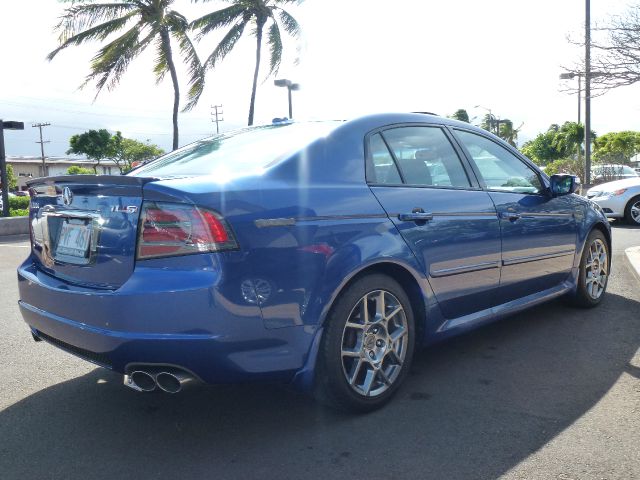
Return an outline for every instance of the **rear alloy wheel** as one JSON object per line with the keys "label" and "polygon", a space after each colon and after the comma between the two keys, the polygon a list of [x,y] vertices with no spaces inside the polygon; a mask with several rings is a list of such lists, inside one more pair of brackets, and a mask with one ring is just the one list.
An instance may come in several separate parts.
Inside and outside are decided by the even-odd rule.
{"label": "rear alloy wheel", "polygon": [[607,242],[603,233],[599,230],[593,230],[589,235],[585,244],[580,264],[578,284],[576,292],[571,299],[573,304],[580,307],[588,308],[593,307],[600,303],[604,295],[608,281],[610,265],[610,255]]}
{"label": "rear alloy wheel", "polygon": [[630,225],[640,226],[640,196],[636,196],[629,201],[625,209],[625,219]]}
{"label": "rear alloy wheel", "polygon": [[369,411],[380,407],[388,401],[403,380],[411,362],[414,345],[414,322],[409,300],[400,285],[390,278],[383,275],[370,275],[355,282],[338,300],[328,320],[319,362],[316,389],[321,401],[336,408],[359,411]]}

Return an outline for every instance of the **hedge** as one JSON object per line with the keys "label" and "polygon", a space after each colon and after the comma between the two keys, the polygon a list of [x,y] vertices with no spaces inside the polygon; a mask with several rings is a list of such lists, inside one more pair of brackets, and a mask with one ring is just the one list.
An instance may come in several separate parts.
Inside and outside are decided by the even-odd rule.
{"label": "hedge", "polygon": [[30,196],[9,196],[9,209],[17,210],[22,209],[29,209]]}

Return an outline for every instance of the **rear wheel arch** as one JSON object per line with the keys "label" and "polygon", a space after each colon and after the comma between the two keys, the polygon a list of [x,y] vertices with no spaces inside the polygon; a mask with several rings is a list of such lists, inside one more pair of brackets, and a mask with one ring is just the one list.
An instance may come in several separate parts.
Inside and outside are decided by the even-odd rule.
{"label": "rear wheel arch", "polygon": [[609,257],[609,265],[611,262],[612,242],[610,230],[601,222],[597,222],[599,223],[594,224],[586,237],[583,245],[581,250],[581,254],[585,247],[587,242],[588,238],[592,231],[596,230],[600,230],[603,234],[607,242],[607,246],[610,254]]}
{"label": "rear wheel arch", "polygon": [[392,262],[384,261],[367,266],[351,276],[340,288],[338,293],[334,297],[328,310],[321,320],[322,325],[329,318],[331,313],[342,294],[348,290],[351,285],[363,277],[375,274],[380,274],[385,275],[393,279],[400,284],[409,299],[414,318],[416,331],[416,342],[418,345],[423,342],[426,330],[426,309],[424,301],[424,295],[417,279],[407,268],[399,264]]}

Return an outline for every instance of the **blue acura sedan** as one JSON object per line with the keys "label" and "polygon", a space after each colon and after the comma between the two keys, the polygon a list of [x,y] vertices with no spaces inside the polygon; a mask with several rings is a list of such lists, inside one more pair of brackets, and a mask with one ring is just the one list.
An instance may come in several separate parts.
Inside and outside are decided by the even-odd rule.
{"label": "blue acura sedan", "polygon": [[314,394],[325,403],[344,409],[366,411],[382,406],[395,393],[406,376],[416,348],[561,296],[579,307],[595,307],[603,298],[610,268],[611,234],[608,222],[598,205],[575,194],[577,178],[566,175],[547,176],[515,149],[489,133],[468,124],[426,114],[380,114],[343,122],[287,122],[224,133],[178,149],[124,176],[59,176],[30,181],[31,252],[18,271],[21,312],[35,340],[44,340],[81,358],[123,374],[125,385],[141,391],[178,392],[186,382],[224,383],[258,381],[289,383]]}

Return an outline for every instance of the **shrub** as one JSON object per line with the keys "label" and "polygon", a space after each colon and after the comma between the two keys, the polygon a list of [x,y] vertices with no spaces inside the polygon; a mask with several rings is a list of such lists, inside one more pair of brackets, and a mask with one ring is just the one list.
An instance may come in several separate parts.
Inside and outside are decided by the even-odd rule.
{"label": "shrub", "polygon": [[30,197],[26,196],[9,196],[9,209],[11,210],[28,209],[29,207]]}
{"label": "shrub", "polygon": [[565,158],[561,159],[555,160],[547,164],[545,168],[545,173],[550,176],[556,174],[561,173],[565,173],[575,175],[579,177],[583,177],[583,165],[581,161],[575,159],[569,158]]}
{"label": "shrub", "polygon": [[28,208],[26,209],[10,209],[9,214],[10,217],[15,217],[28,216],[29,214],[29,210]]}
{"label": "shrub", "polygon": [[85,168],[78,166],[72,166],[67,169],[67,174],[72,175],[92,175],[96,173],[93,170]]}

